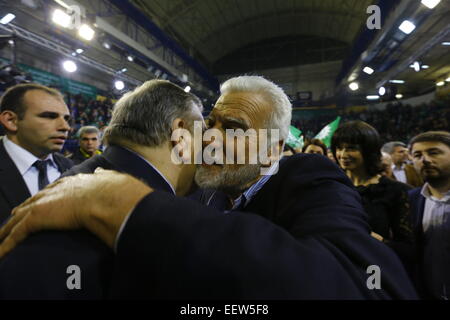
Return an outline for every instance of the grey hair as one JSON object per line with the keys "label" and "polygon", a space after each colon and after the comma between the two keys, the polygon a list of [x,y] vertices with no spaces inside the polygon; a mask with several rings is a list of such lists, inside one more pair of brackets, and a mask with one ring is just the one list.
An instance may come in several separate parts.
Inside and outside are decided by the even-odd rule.
{"label": "grey hair", "polygon": [[400,141],[393,141],[386,143],[382,146],[381,151],[387,153],[391,155],[394,152],[395,148],[400,146],[406,148],[406,144]]}
{"label": "grey hair", "polygon": [[99,138],[101,134],[99,129],[97,127],[93,126],[83,126],[78,130],[77,135],[77,136],[80,140],[84,134],[96,133]]}
{"label": "grey hair", "polygon": [[274,83],[261,76],[238,76],[240,77],[235,77],[228,80],[223,83],[220,88],[221,94],[232,92],[254,92],[262,94],[267,98],[269,103],[273,107],[273,112],[270,116],[267,130],[268,129],[279,129],[281,140],[286,140],[288,137],[292,114],[292,106],[287,96],[282,89]]}
{"label": "grey hair", "polygon": [[171,81],[153,79],[144,83],[133,91],[127,93],[117,101],[114,107],[111,121],[105,130],[104,135],[104,139],[108,144],[119,143],[124,139],[137,144],[151,147],[158,146],[169,140],[172,132],[171,127],[173,121],[177,118],[182,118],[188,121],[194,121],[195,113],[194,111],[197,106],[199,116],[201,118],[202,104],[199,98],[192,94],[186,92],[180,87],[170,82]]}

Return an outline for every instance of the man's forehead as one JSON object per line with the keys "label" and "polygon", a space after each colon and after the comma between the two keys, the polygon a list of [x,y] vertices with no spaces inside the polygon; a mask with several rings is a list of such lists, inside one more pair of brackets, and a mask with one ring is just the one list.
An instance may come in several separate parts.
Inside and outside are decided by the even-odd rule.
{"label": "man's forehead", "polygon": [[429,149],[439,149],[443,150],[447,149],[450,150],[450,147],[445,144],[441,142],[433,141],[426,141],[422,142],[417,142],[413,144],[412,148],[412,152],[417,151],[425,151]]}
{"label": "man's forehead", "polygon": [[33,110],[33,112],[42,112],[47,111],[68,114],[69,112],[68,108],[63,99],[60,97],[52,95],[42,90],[29,90],[24,96],[23,102],[25,103],[27,110]]}
{"label": "man's forehead", "polygon": [[257,115],[261,116],[261,112],[265,115],[271,111],[268,101],[265,98],[263,94],[256,92],[246,92],[232,92],[226,93],[221,95],[217,101],[213,109],[213,113],[217,112],[224,113],[228,112],[233,113],[244,113],[248,115],[256,116]]}

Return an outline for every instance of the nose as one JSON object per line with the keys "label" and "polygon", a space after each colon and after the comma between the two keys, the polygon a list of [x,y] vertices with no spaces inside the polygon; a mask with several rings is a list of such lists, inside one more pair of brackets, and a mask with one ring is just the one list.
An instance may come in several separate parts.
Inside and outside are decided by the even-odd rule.
{"label": "nose", "polygon": [[58,131],[67,132],[71,129],[71,128],[67,120],[63,118],[61,118],[61,120],[58,125],[59,125],[58,130]]}

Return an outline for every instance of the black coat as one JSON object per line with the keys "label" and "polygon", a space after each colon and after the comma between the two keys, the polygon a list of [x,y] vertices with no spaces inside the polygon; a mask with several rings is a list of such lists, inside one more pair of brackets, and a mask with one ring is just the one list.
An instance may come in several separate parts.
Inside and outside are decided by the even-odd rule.
{"label": "black coat", "polygon": [[[12,210],[14,208],[31,196],[27,186],[22,176],[14,163],[7,153],[5,148],[1,139],[0,140],[0,224],[9,217]],[[71,168],[73,165],[72,161],[57,153],[53,153],[53,158],[60,172],[62,173]]]}
{"label": "black coat", "polygon": [[[201,205],[189,199],[178,198],[166,193],[154,192],[144,198],[133,211],[119,239],[117,251],[115,273],[112,284],[112,296],[116,298],[227,299],[415,299],[417,295],[401,263],[393,251],[384,244],[371,237],[366,214],[363,209],[359,195],[343,172],[327,158],[316,155],[296,155],[283,162],[278,173],[270,178],[242,212],[223,213]],[[366,284],[373,272],[366,273],[370,265],[377,265],[381,271],[381,289],[370,290]]]}
{"label": "black coat", "polygon": [[[31,236],[0,261],[0,299],[100,299],[107,296],[113,265],[114,254],[110,248],[87,231],[45,231]],[[139,157],[123,148],[112,146],[103,153],[88,160],[66,172],[64,176],[73,175],[80,173],[92,173],[98,167],[129,173],[139,178],[157,190],[171,192],[170,186],[156,173],[152,167]],[[67,273],[67,268],[72,265],[80,266],[81,274],[81,290],[69,290],[66,284],[67,280],[71,275]]]}

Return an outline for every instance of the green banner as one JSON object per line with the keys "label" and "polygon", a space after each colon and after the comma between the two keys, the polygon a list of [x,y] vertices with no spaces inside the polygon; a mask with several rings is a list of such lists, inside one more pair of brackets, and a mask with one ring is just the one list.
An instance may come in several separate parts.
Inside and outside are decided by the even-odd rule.
{"label": "green banner", "polygon": [[315,137],[315,138],[320,140],[324,142],[328,149],[329,148],[331,144],[331,139],[334,133],[337,129],[339,125],[341,117],[339,115],[335,120],[323,128]]}
{"label": "green banner", "polygon": [[286,140],[286,144],[295,149],[298,148],[302,148],[304,143],[303,138],[303,136],[300,136],[302,132],[302,131],[293,126],[290,126],[290,129],[288,137]]}

